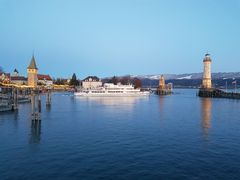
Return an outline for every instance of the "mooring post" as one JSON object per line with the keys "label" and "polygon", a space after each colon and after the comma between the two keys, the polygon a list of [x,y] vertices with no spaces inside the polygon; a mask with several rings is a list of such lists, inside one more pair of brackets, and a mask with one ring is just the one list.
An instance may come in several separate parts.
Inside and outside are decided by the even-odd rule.
{"label": "mooring post", "polygon": [[12,110],[17,110],[18,108],[18,89],[16,88],[12,88],[12,101],[11,99],[12,103]]}
{"label": "mooring post", "polygon": [[38,93],[38,112],[41,113],[41,98],[39,94],[39,91]]}
{"label": "mooring post", "polygon": [[41,99],[39,93],[39,91],[37,90],[33,90],[31,94],[31,98],[32,110],[32,120],[38,121],[39,119],[40,121],[41,106]]}
{"label": "mooring post", "polygon": [[51,93],[50,89],[47,90],[46,99],[46,106],[50,106],[51,104]]}
{"label": "mooring post", "polygon": [[35,110],[36,112],[35,107],[35,95],[33,90],[31,93],[31,103],[32,111],[31,116],[32,114],[32,119],[36,119],[34,118],[35,114]]}

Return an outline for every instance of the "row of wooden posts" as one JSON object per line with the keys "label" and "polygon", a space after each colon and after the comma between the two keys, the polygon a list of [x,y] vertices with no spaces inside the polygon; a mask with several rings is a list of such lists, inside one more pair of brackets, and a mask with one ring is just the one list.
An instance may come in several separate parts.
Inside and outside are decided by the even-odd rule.
{"label": "row of wooden posts", "polygon": [[[31,98],[32,114],[32,120],[36,121],[41,120],[41,110],[42,112],[41,105],[41,99],[40,95],[39,90],[33,90],[31,94]],[[46,94],[46,105],[47,107],[51,106],[51,92],[49,89]]]}
{"label": "row of wooden posts", "polygon": [[[31,117],[33,121],[36,121],[41,120],[41,110],[42,112],[41,106],[42,108],[41,103],[42,105],[41,100],[40,91],[37,89],[33,89],[35,90],[31,90],[31,95],[30,93],[31,99]],[[12,109],[14,110],[18,110],[18,90],[17,88],[13,88],[12,93]],[[51,90],[47,90],[46,95],[46,105],[47,107],[51,106]]]}

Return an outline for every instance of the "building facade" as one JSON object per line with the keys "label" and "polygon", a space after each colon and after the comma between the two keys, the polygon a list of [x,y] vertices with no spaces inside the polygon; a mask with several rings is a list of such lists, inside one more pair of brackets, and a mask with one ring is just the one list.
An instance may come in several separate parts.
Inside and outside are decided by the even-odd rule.
{"label": "building facade", "polygon": [[39,74],[37,75],[38,83],[38,84],[42,85],[49,86],[53,85],[53,81],[51,77],[50,76],[50,75]]}
{"label": "building facade", "polygon": [[82,88],[87,89],[94,89],[102,86],[102,82],[98,77],[94,76],[89,76],[83,80],[82,83]]}
{"label": "building facade", "polygon": [[17,69],[14,69],[14,71],[12,75],[12,77],[20,76],[19,75],[19,73]]}
{"label": "building facade", "polygon": [[11,73],[6,73],[0,72],[0,82],[7,83],[9,83],[11,79],[10,74]]}
{"label": "building facade", "polygon": [[27,85],[28,83],[28,79],[26,77],[22,76],[12,76],[11,79],[11,83],[19,85]]}
{"label": "building facade", "polygon": [[27,85],[28,82],[26,77],[19,75],[19,73],[17,69],[15,69],[12,74],[11,77],[11,83],[19,85]]}

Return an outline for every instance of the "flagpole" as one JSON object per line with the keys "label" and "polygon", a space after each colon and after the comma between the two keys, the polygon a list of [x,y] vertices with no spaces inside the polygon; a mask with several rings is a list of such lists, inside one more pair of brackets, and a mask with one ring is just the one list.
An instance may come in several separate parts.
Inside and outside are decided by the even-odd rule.
{"label": "flagpole", "polygon": [[227,80],[226,82],[226,93],[227,91]]}
{"label": "flagpole", "polygon": [[236,79],[235,88],[235,94],[237,91],[237,81]]}

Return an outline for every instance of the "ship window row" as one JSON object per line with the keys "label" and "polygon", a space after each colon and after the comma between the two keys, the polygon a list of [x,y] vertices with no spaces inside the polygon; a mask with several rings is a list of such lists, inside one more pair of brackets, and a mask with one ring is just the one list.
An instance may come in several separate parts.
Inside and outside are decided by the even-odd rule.
{"label": "ship window row", "polygon": [[108,91],[108,93],[123,93],[123,91]]}
{"label": "ship window row", "polygon": [[134,88],[107,88],[110,90],[134,90]]}
{"label": "ship window row", "polygon": [[108,89],[115,90],[124,90],[124,88],[110,88]]}
{"label": "ship window row", "polygon": [[92,91],[92,93],[106,93],[103,91]]}

